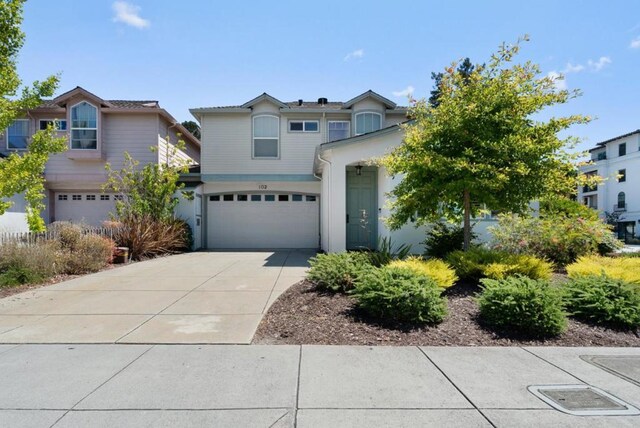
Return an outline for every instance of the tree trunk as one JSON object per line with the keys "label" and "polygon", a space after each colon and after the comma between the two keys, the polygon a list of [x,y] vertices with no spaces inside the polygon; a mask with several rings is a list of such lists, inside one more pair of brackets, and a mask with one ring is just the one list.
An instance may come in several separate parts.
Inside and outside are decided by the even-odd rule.
{"label": "tree trunk", "polygon": [[463,229],[464,237],[463,246],[463,250],[466,251],[470,248],[471,240],[471,225],[470,221],[471,211],[471,198],[469,190],[465,189],[463,193],[463,200],[464,218]]}

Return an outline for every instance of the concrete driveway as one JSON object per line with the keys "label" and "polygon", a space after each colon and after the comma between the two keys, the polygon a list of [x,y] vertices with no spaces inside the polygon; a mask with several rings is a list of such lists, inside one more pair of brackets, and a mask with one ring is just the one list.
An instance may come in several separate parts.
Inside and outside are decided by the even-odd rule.
{"label": "concrete driveway", "polygon": [[307,259],[314,254],[309,251],[276,251],[272,252],[203,252],[184,254],[141,262],[78,278],[51,286],[19,294],[0,300],[0,343],[170,343],[249,344],[262,317],[272,302],[290,286],[303,279],[308,266]]}

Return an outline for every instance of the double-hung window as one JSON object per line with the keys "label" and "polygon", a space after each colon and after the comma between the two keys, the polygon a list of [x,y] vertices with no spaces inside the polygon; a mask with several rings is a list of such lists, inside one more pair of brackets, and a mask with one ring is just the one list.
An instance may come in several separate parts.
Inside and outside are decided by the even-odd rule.
{"label": "double-hung window", "polygon": [[29,120],[25,119],[18,119],[13,122],[7,129],[7,149],[25,150],[27,148],[27,144],[29,133]]}
{"label": "double-hung window", "polygon": [[71,112],[71,148],[85,150],[90,149],[97,150],[97,108],[84,101],[72,107]]}
{"label": "double-hung window", "polygon": [[267,115],[262,115],[253,117],[253,157],[256,158],[275,159],[279,157],[279,119],[277,116]]}
{"label": "double-hung window", "polygon": [[293,120],[289,122],[289,132],[319,132],[319,121],[315,120]]}
{"label": "double-hung window", "polygon": [[350,121],[328,121],[328,142],[340,140],[348,138],[350,135]]}
{"label": "double-hung window", "polygon": [[382,118],[381,114],[372,112],[365,112],[356,114],[356,130],[355,134],[359,135],[376,131],[381,129],[381,124]]}

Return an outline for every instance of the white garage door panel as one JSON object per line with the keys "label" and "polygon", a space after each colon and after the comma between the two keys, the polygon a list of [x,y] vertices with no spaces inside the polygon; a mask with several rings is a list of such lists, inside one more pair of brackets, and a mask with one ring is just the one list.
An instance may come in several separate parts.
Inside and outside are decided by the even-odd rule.
{"label": "white garage door panel", "polygon": [[208,248],[221,248],[317,248],[319,244],[319,206],[317,201],[275,201],[271,202],[263,201],[209,201],[207,216],[208,220]]}
{"label": "white garage door panel", "polygon": [[55,210],[54,217],[56,221],[67,221],[95,226],[101,226],[104,221],[109,219],[109,213],[115,211],[115,204],[113,199],[113,195],[107,195],[109,200],[101,200],[101,192],[90,193],[68,192],[55,193]]}

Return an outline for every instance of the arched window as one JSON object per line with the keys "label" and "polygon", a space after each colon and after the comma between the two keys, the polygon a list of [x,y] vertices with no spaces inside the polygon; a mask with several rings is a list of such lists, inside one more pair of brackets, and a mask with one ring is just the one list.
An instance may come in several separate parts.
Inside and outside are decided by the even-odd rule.
{"label": "arched window", "polygon": [[279,157],[279,119],[277,116],[267,115],[262,115],[253,117],[253,158],[270,158],[274,159]]}
{"label": "arched window", "polygon": [[619,192],[617,198],[617,208],[620,209],[625,209],[625,193],[623,192]]}
{"label": "arched window", "polygon": [[381,129],[382,115],[378,113],[370,112],[365,112],[356,114],[356,127],[355,134],[358,135],[376,131]]}
{"label": "arched window", "polygon": [[71,108],[71,149],[97,149],[97,108],[84,101]]}

